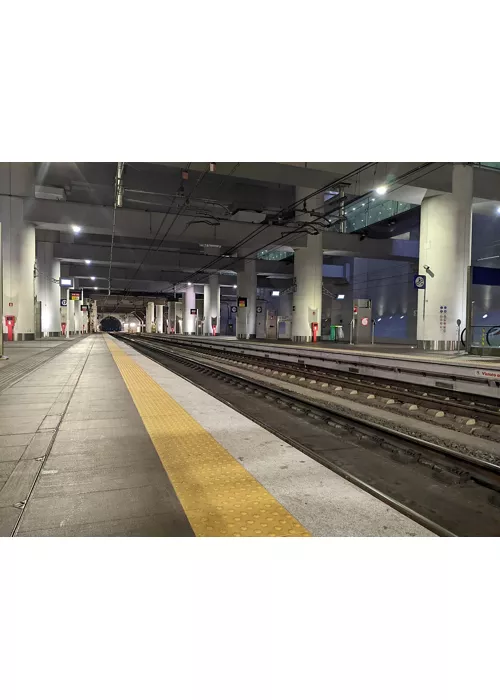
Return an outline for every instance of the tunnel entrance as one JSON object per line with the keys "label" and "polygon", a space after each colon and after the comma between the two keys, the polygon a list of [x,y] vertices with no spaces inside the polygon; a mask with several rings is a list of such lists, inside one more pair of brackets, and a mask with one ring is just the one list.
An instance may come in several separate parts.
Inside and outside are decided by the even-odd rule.
{"label": "tunnel entrance", "polygon": [[118,332],[122,330],[122,323],[118,319],[114,317],[109,316],[102,319],[100,323],[100,327],[102,331],[107,332]]}

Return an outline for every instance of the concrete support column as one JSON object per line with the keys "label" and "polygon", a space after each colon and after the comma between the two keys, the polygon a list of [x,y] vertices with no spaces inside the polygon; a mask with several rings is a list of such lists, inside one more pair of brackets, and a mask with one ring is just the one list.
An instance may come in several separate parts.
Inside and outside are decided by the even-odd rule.
{"label": "concrete support column", "polygon": [[146,312],[146,333],[152,333],[152,325],[154,321],[154,302],[149,302],[147,303]]}
{"label": "concrete support column", "polygon": [[[34,197],[34,163],[0,163],[0,221],[2,225],[3,296],[3,315],[14,315],[16,319],[14,333],[15,340],[33,340],[35,336],[35,228],[26,218],[26,198]],[[4,324],[2,332],[6,333],[7,329]]]}
{"label": "concrete support column", "polygon": [[75,335],[82,335],[82,325],[83,321],[81,307],[83,300],[74,302],[74,317],[75,331]]}
{"label": "concrete support column", "polygon": [[220,289],[218,275],[214,274],[209,276],[209,284],[204,286],[204,335],[212,335],[212,318],[216,318],[216,335],[220,335]]}
{"label": "concrete support column", "polygon": [[183,334],[191,335],[195,333],[196,314],[191,314],[191,309],[196,309],[196,295],[194,287],[191,285],[187,286],[183,294],[184,309],[183,310],[183,323],[182,328]]}
{"label": "concrete support column", "polygon": [[67,303],[67,336],[74,336],[76,328],[75,323],[75,304],[80,302],[75,302],[69,299]]}
{"label": "concrete support column", "polygon": [[91,315],[91,326],[92,332],[96,333],[98,330],[97,309],[97,303],[95,300],[92,304]]}
{"label": "concrete support column", "polygon": [[466,324],[467,268],[471,263],[472,196],[473,192],[473,167],[456,163],[453,168],[452,183],[452,193],[427,198],[422,201],[421,210],[419,261],[419,272],[426,276],[426,290],[418,290],[417,333],[417,343],[420,348],[432,350],[454,350],[460,348],[456,321],[460,318],[462,330]]}
{"label": "concrete support column", "polygon": [[256,262],[256,258],[246,258],[244,261],[244,269],[237,274],[237,296],[247,298],[247,307],[238,307],[237,311],[236,326],[236,333],[238,338],[247,339],[256,338],[256,297],[257,283]]}
{"label": "concrete support column", "polygon": [[156,333],[159,333],[163,334],[164,332],[163,317],[163,305],[156,305]]}
{"label": "concrete support column", "polygon": [[69,337],[69,324],[68,320],[69,300],[69,292],[68,288],[61,288],[60,291],[61,295],[61,299],[66,299],[66,305],[60,307],[60,318],[61,324],[66,324],[64,333],[63,334],[61,325],[61,333],[65,338]]}
{"label": "concrete support column", "polygon": [[53,337],[61,335],[61,321],[60,306],[61,292],[59,284],[60,272],[60,261],[53,258],[53,243],[40,241],[36,243],[36,278],[35,282],[37,301],[41,303],[41,332],[44,337]]}
{"label": "concrete support column", "polygon": [[220,292],[219,277],[216,273],[209,276],[210,294],[210,328],[209,332],[212,333],[211,319],[216,317],[216,335],[220,335]]}
{"label": "concrete support column", "polygon": [[170,301],[172,302],[168,302],[167,307],[168,316],[167,333],[171,334],[176,332],[176,306],[175,301]]}
{"label": "concrete support column", "polygon": [[[322,232],[316,235],[308,234],[307,239],[307,247],[295,249],[294,260],[294,280],[295,290],[293,294],[292,321],[292,340],[296,342],[310,342],[312,338],[311,324],[314,322],[318,323],[318,337],[321,332],[322,298],[323,264],[323,249]],[[312,212],[320,214],[323,210],[324,203],[322,194],[308,199],[305,204],[308,213],[296,212],[296,219],[313,225],[315,218]],[[297,201],[308,195],[312,191],[302,188],[296,188],[296,197]]]}

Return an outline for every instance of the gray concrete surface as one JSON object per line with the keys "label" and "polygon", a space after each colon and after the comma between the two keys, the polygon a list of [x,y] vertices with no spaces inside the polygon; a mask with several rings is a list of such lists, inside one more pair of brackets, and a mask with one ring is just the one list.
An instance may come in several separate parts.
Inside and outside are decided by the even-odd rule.
{"label": "gray concrete surface", "polygon": [[0,535],[39,536],[193,536],[192,530],[121,376],[102,336],[90,336],[68,346],[66,351],[0,393]]}
{"label": "gray concrete surface", "polygon": [[13,365],[27,358],[30,358],[56,346],[62,343],[69,342],[63,338],[54,338],[35,341],[18,341],[12,342],[4,341],[4,355],[8,356],[8,360],[4,360],[0,361],[0,372]]}
{"label": "gray concrete surface", "polygon": [[123,343],[119,342],[119,347],[136,360],[140,366],[210,433],[234,457],[297,519],[315,536],[434,536],[430,532],[369,494],[355,486],[231,408]]}

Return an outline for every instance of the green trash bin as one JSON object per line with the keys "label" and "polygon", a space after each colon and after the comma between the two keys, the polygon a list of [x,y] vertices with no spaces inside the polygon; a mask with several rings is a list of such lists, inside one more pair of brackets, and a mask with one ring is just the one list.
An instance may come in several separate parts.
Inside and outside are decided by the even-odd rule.
{"label": "green trash bin", "polygon": [[336,341],[342,340],[344,338],[342,325],[331,325],[330,328],[330,340],[335,342]]}

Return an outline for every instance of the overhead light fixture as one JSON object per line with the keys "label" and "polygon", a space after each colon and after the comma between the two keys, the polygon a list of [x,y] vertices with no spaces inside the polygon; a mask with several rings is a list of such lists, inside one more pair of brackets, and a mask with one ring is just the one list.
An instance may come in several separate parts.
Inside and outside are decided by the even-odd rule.
{"label": "overhead light fixture", "polygon": [[377,321],[379,322],[383,319],[380,318],[378,318]]}
{"label": "overhead light fixture", "polygon": [[190,286],[193,284],[190,282],[187,283],[189,287]]}
{"label": "overhead light fixture", "polygon": [[60,286],[71,287],[73,286],[73,283],[72,279],[66,278],[60,278]]}
{"label": "overhead light fixture", "polygon": [[399,317],[401,318],[399,319],[404,319],[405,316],[403,315]]}
{"label": "overhead light fixture", "polygon": [[72,231],[76,234],[80,233],[81,231],[81,227],[77,225],[72,225]]}
{"label": "overhead light fixture", "polygon": [[496,212],[498,214],[500,214],[500,207],[497,207]]}
{"label": "overhead light fixture", "polygon": [[91,260],[87,260],[86,258],[85,262],[88,266],[89,265],[91,264]]}
{"label": "overhead light fixture", "polygon": [[488,316],[488,314],[485,314],[481,317],[484,319],[486,319]]}
{"label": "overhead light fixture", "polygon": [[237,285],[233,285],[233,289],[237,289]]}
{"label": "overhead light fixture", "polygon": [[97,290],[99,288],[95,287],[94,286],[94,290]]}
{"label": "overhead light fixture", "polygon": [[273,290],[272,292],[272,296],[277,297],[275,296],[280,296],[280,291],[278,290]]}
{"label": "overhead light fixture", "polygon": [[95,281],[96,278],[94,277],[96,276],[92,276],[91,279],[93,281]]}
{"label": "overhead light fixture", "polygon": [[338,294],[337,297],[338,300],[341,300],[345,299],[345,294]]}
{"label": "overhead light fixture", "polygon": [[381,185],[375,189],[375,192],[380,195],[383,195],[387,193],[388,187],[385,185]]}

